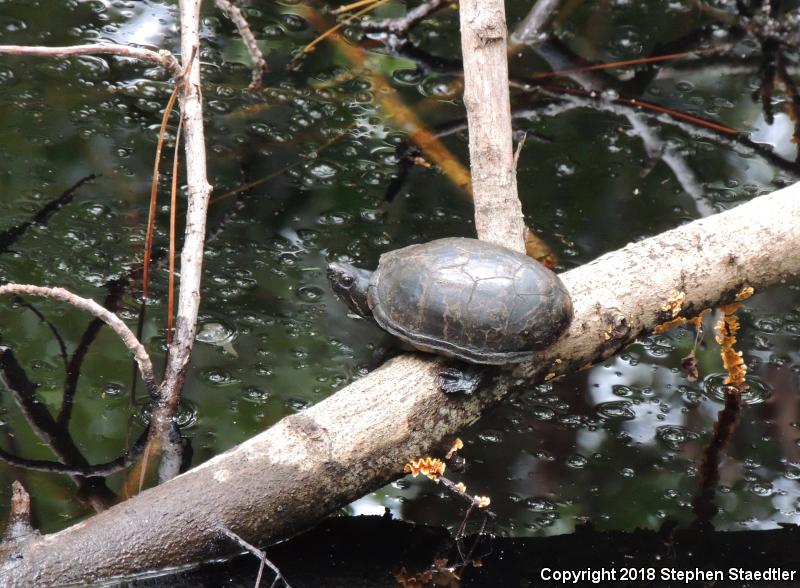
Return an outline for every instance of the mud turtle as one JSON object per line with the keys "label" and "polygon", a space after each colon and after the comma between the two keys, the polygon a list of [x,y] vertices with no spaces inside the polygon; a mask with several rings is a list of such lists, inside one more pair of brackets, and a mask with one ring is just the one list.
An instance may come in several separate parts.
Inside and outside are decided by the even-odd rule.
{"label": "mud turtle", "polygon": [[330,263],[327,272],[334,293],[358,315],[373,319],[384,329],[416,349],[459,359],[475,364],[502,364],[523,361],[535,352],[552,344],[567,327],[572,317],[572,304],[567,290],[556,275],[531,258],[498,245],[468,238],[445,238],[389,252],[381,256],[377,269],[372,272],[341,263]]}

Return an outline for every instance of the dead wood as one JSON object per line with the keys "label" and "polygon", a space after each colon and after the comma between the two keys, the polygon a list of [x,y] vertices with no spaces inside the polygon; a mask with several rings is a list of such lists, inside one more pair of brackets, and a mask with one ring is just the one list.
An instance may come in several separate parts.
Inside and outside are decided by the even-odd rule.
{"label": "dead wood", "polygon": [[475,208],[475,226],[480,238],[525,253],[524,235],[525,225],[518,196],[513,150],[506,40],[507,35],[503,0],[462,0],[459,5],[464,75],[464,103],[466,108],[469,128],[470,167]]}
{"label": "dead wood", "polygon": [[0,45],[0,54],[20,56],[60,58],[88,55],[106,54],[146,61],[159,65],[175,77],[179,77],[181,73],[180,65],[171,53],[164,50],[156,51],[123,45],[117,45],[109,43],[92,44],[58,47],[34,46]]}
{"label": "dead wood", "polygon": [[58,300],[85,311],[102,321],[118,335],[123,343],[133,355],[143,380],[151,392],[155,392],[156,386],[152,363],[149,356],[141,343],[120,318],[93,300],[80,297],[62,288],[53,288],[21,284],[5,284],[0,287],[0,296],[8,294],[42,297]]}

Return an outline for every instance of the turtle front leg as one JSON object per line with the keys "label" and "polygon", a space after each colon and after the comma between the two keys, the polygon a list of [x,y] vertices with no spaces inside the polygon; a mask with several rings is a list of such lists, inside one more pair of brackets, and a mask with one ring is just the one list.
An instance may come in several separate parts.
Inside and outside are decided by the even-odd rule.
{"label": "turtle front leg", "polygon": [[437,383],[440,390],[446,394],[460,394],[471,395],[476,391],[484,380],[487,372],[487,366],[481,366],[457,360],[449,360],[442,365],[438,373]]}

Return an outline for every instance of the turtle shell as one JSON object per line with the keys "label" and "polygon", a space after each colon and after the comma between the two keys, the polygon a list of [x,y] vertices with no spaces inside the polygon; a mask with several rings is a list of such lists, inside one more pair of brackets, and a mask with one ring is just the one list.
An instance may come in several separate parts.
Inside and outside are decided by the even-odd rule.
{"label": "turtle shell", "polygon": [[570,296],[557,275],[529,257],[498,245],[468,238],[445,238],[392,251],[381,256],[378,267],[371,277],[368,289],[368,303],[375,319],[381,327],[420,350],[454,357],[474,363],[499,364],[523,361],[535,351],[551,345],[569,324],[573,312]]}

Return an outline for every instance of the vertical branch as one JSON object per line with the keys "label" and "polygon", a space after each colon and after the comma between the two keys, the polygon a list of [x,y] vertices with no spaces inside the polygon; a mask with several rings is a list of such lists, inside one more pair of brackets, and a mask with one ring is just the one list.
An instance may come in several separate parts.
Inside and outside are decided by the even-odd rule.
{"label": "vertical branch", "polygon": [[506,39],[505,13],[503,0],[461,0],[460,5],[461,37],[464,71],[464,101],[468,117],[470,161],[475,209],[476,228],[479,238],[502,245],[524,253],[524,224],[521,207],[517,194],[516,173],[513,154]]}
{"label": "vertical branch", "polygon": [[176,409],[192,349],[200,300],[200,288],[207,210],[211,189],[207,176],[199,59],[193,59],[194,54],[199,54],[199,17],[201,0],[180,0],[181,30],[181,51],[184,69],[191,62],[180,90],[180,98],[182,110],[185,162],[188,194],[184,242],[181,255],[180,284],[174,339],[169,348],[169,358],[161,388],[161,400],[157,416],[161,419],[169,419]]}

